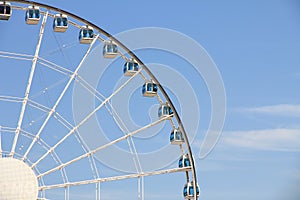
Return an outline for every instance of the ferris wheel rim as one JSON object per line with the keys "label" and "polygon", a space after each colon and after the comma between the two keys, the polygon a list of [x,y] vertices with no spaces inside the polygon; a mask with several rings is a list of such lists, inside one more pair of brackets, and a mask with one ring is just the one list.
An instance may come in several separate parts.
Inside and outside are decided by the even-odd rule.
{"label": "ferris wheel rim", "polygon": [[[24,4],[37,6],[60,13],[75,19],[87,25],[92,27],[111,41],[112,41],[120,47],[138,63],[139,63],[151,78],[157,85],[159,89],[162,93],[166,100],[166,102],[172,109],[178,125],[179,130],[181,131],[183,135],[190,160],[191,164],[192,180],[194,188],[197,188],[197,179],[196,172],[195,163],[190,144],[187,135],[180,117],[176,109],[169,96],[158,80],[145,64],[137,56],[120,41],[112,35],[100,27],[89,21],[70,12],[57,8],[56,7],[33,1],[21,0],[10,0],[8,1],[3,1],[6,2],[15,2]],[[195,192],[194,197],[194,199],[197,199],[197,196]]]}

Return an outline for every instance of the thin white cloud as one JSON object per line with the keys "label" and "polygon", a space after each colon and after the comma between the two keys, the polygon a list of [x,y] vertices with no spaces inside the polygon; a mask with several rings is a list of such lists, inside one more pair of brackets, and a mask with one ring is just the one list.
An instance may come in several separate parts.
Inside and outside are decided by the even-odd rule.
{"label": "thin white cloud", "polygon": [[[300,169],[296,168],[297,169],[292,169],[289,171],[287,175],[292,179],[297,181],[298,183],[300,180]],[[300,189],[300,184],[299,187]]]}
{"label": "thin white cloud", "polygon": [[265,114],[283,116],[300,117],[300,104],[280,104],[276,105],[269,105],[265,106],[248,108],[244,108],[238,109],[239,111],[246,112],[256,113],[261,114]]}
{"label": "thin white cloud", "polygon": [[295,72],[297,73],[292,73],[291,76],[292,78],[296,78],[294,77],[299,78],[300,78],[300,72]]}
{"label": "thin white cloud", "polygon": [[260,150],[281,151],[291,151],[300,152],[300,129],[264,129],[266,130],[261,130],[239,131],[227,132],[223,133],[223,138],[222,142],[226,147],[230,146],[235,147],[242,147],[256,149]]}

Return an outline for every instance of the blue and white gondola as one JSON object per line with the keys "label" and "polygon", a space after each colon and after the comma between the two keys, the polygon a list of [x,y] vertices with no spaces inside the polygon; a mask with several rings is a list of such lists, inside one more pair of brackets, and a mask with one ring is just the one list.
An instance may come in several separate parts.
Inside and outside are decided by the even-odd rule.
{"label": "blue and white gondola", "polygon": [[93,41],[94,37],[94,31],[92,27],[88,26],[82,26],[80,31],[79,34],[79,38],[80,44],[89,44]]}
{"label": "blue and white gondola", "polygon": [[159,107],[158,112],[158,117],[161,119],[165,117],[167,118],[165,119],[171,119],[171,118],[173,115],[173,111],[170,106],[167,105],[167,104],[163,104]]}
{"label": "blue and white gondola", "polygon": [[139,67],[138,63],[137,63],[133,61],[128,61],[124,64],[123,71],[124,75],[127,76],[133,76],[137,71],[138,73]]}
{"label": "blue and white gondola", "polygon": [[[193,182],[191,182],[193,181],[189,182],[186,184],[185,185],[183,191],[183,195],[185,199],[194,199],[195,190],[194,189]],[[200,194],[200,190],[198,184],[196,187],[196,195],[198,198]]]}
{"label": "blue and white gondola", "polygon": [[180,145],[184,143],[184,138],[181,131],[179,129],[175,129],[171,132],[170,136],[170,140],[171,144],[176,145]]}
{"label": "blue and white gondola", "polygon": [[62,14],[56,14],[54,19],[53,22],[53,28],[54,32],[65,32],[68,28],[68,17],[66,15]]}
{"label": "blue and white gondola", "polygon": [[11,18],[12,11],[11,4],[6,2],[0,1],[0,20],[9,20],[10,16]]}
{"label": "blue and white gondola", "polygon": [[178,163],[178,167],[181,168],[190,167],[191,165],[188,154],[184,154],[186,155],[181,156]]}
{"label": "blue and white gondola", "polygon": [[25,16],[25,18],[26,24],[35,25],[39,23],[41,16],[39,7],[35,6],[28,6]]}
{"label": "blue and white gondola", "polygon": [[118,52],[118,46],[115,44],[109,41],[107,43],[106,41],[103,47],[103,54],[104,58],[115,58],[117,56]]}
{"label": "blue and white gondola", "polygon": [[142,88],[142,92],[143,96],[148,97],[152,97],[157,95],[158,88],[157,84],[156,84],[151,81],[149,81],[145,83]]}

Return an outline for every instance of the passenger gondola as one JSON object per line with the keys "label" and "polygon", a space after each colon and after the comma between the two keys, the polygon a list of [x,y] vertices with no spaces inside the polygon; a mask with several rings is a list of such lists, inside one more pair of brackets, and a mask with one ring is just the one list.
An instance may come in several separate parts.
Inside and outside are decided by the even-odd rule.
{"label": "passenger gondola", "polygon": [[109,42],[105,42],[103,49],[103,54],[104,58],[115,58],[118,53],[118,49],[117,45],[110,41]]}
{"label": "passenger gondola", "polygon": [[6,2],[0,1],[0,20],[9,20],[10,16],[11,18],[12,11],[11,4]]}
{"label": "passenger gondola", "polygon": [[68,28],[68,17],[66,15],[62,14],[56,14],[53,22],[53,28],[54,32],[65,32]]}
{"label": "passenger gondola", "polygon": [[157,84],[156,84],[151,81],[149,81],[145,83],[142,88],[142,92],[143,96],[150,97],[152,97],[157,95],[158,88]]}
{"label": "passenger gondola", "polygon": [[171,119],[172,115],[173,117],[173,112],[170,106],[166,105],[167,104],[162,104],[159,108],[158,112],[158,116],[160,119],[166,117],[166,119]]}
{"label": "passenger gondola", "polygon": [[186,155],[181,156],[179,160],[178,165],[179,168],[190,167],[191,165],[188,155],[189,154],[184,154]]}
{"label": "passenger gondola", "polygon": [[94,37],[94,31],[92,27],[88,26],[82,26],[80,31],[79,34],[79,38],[80,44],[89,44],[93,41]]}
{"label": "passenger gondola", "polygon": [[125,76],[133,76],[139,69],[139,67],[138,63],[137,63],[133,61],[128,61],[124,64],[123,71]]}
{"label": "passenger gondola", "polygon": [[39,7],[35,6],[29,6],[26,12],[25,16],[25,20],[27,24],[34,25],[38,24],[40,20],[40,11]]}
{"label": "passenger gondola", "polygon": [[[195,193],[194,189],[193,182],[187,182],[189,183],[185,184],[183,191],[183,195],[185,199],[194,199],[194,195]],[[200,194],[200,190],[198,184],[196,187],[196,195],[198,198]]]}
{"label": "passenger gondola", "polygon": [[184,143],[184,138],[181,131],[179,129],[175,129],[171,132],[170,136],[170,140],[171,144],[176,145],[180,145]]}

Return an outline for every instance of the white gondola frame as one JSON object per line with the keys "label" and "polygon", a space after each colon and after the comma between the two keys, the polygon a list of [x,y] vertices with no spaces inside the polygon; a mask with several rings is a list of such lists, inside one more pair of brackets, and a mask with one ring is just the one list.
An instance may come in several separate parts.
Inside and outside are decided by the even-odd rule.
{"label": "white gondola frame", "polygon": [[[184,198],[187,199],[194,199],[194,193],[195,193],[193,181],[189,182],[188,182],[184,185],[183,194]],[[198,184],[196,184],[196,196],[199,197],[200,195],[200,188]]]}
{"label": "white gondola frame", "polygon": [[161,104],[158,110],[158,115],[159,119],[165,118],[169,120],[173,117],[173,113],[172,109],[169,105],[165,104]]}
{"label": "white gondola frame", "polygon": [[177,128],[176,129],[172,129],[174,130],[170,133],[170,140],[171,144],[176,145],[182,145],[184,142],[184,138],[181,131]]}
{"label": "white gondola frame", "polygon": [[94,30],[91,26],[85,25],[87,26],[82,26],[79,32],[79,38],[80,44],[91,44],[94,38]]}
{"label": "white gondola frame", "polygon": [[[67,15],[61,14],[56,14],[53,21],[53,31],[56,32],[66,32],[66,31],[68,28],[68,19]],[[60,20],[60,23],[63,25],[59,25],[58,23],[58,20]]]}
{"label": "white gondola frame", "polygon": [[[26,24],[33,25],[37,25],[39,23],[41,16],[40,10],[38,6],[30,6],[32,5],[28,6],[27,10],[25,14],[25,18]],[[33,16],[30,16],[31,15]]]}
{"label": "white gondola frame", "polygon": [[191,165],[188,154],[185,154],[183,155],[179,158],[178,165],[179,168],[184,168],[192,166]]}
{"label": "white gondola frame", "polygon": [[[146,81],[142,87],[142,92],[143,96],[148,97],[153,97],[157,95],[157,92],[158,88],[157,84],[151,81],[148,81],[147,83]],[[150,85],[152,86],[149,86]]]}
{"label": "white gondola frame", "polygon": [[110,59],[115,58],[118,54],[118,46],[114,43],[111,41],[106,41],[104,42],[103,51],[103,56],[104,58],[108,58]]}
{"label": "white gondola frame", "polygon": [[128,61],[124,64],[123,71],[124,75],[127,76],[132,76],[138,72],[139,71],[139,67],[138,63],[137,63],[133,61]]}
{"label": "white gondola frame", "polygon": [[[0,7],[3,7],[3,13],[0,13],[0,20],[9,20],[10,16],[11,18],[12,12],[12,8],[10,3],[6,2],[0,1]],[[9,13],[7,13],[7,8],[9,8]]]}

